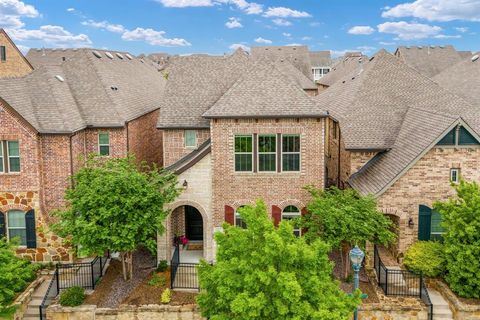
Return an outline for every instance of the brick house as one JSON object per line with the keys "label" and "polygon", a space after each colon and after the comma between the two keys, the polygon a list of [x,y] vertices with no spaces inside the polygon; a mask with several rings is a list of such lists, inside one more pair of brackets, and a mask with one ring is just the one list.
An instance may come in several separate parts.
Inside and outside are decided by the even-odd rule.
{"label": "brick house", "polygon": [[287,59],[266,57],[253,57],[238,49],[233,55],[225,57],[198,56],[173,58],[166,70],[169,74],[164,102],[161,108],[158,126],[164,133],[164,155],[166,167],[178,174],[179,184],[185,189],[177,201],[171,205],[172,213],[166,222],[166,232],[158,241],[158,259],[170,259],[173,237],[185,234],[189,239],[203,243],[203,257],[210,261],[214,259],[215,253],[214,232],[220,230],[224,222],[239,225],[244,225],[236,211],[240,206],[254,204],[259,197],[264,200],[275,223],[300,215],[308,200],[308,193],[302,188],[309,183],[321,188],[324,184],[325,167],[324,162],[325,131],[328,115],[316,107],[312,98],[317,92],[315,84],[305,73],[311,76],[311,68],[304,68],[304,74]]}
{"label": "brick house", "polygon": [[0,234],[10,238],[18,235],[22,241],[17,253],[34,261],[67,261],[73,258],[57,236],[48,231],[51,210],[61,208],[64,204],[63,196],[68,183],[68,177],[81,166],[81,158],[95,152],[104,156],[119,157],[131,152],[140,159],[163,166],[163,154],[158,146],[162,146],[162,134],[155,127],[158,116],[159,102],[163,95],[165,80],[158,70],[125,53],[86,49],[70,49],[66,50],[31,50],[27,56],[36,69],[24,77],[0,80],[0,172]]}
{"label": "brick house", "polygon": [[333,165],[340,183],[348,184],[363,194],[372,194],[377,198],[380,209],[395,222],[399,241],[392,249],[399,258],[406,248],[418,239],[427,240],[441,237],[440,215],[431,208],[434,201],[447,199],[455,194],[450,183],[455,183],[461,177],[467,180],[480,180],[480,150],[480,125],[478,108],[460,97],[446,90],[431,80],[405,65],[402,61],[385,51],[380,51],[361,69],[343,78],[316,97],[319,107],[326,110],[339,121],[340,142],[328,147],[332,151]]}
{"label": "brick house", "polygon": [[4,29],[0,28],[0,78],[7,78],[23,76],[31,72],[33,68],[29,61],[27,60],[15,44],[10,38]]}

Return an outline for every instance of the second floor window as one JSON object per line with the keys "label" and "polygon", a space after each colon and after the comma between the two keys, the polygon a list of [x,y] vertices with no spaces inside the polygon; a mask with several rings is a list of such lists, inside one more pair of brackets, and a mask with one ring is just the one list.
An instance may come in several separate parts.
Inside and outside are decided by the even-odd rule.
{"label": "second floor window", "polygon": [[6,60],[6,47],[4,46],[0,46],[0,60],[1,62],[5,62]]}
{"label": "second floor window", "polygon": [[16,172],[20,172],[20,156],[19,141],[0,141],[0,173]]}
{"label": "second floor window", "polygon": [[109,156],[110,154],[110,144],[109,133],[99,133],[98,136],[99,154],[102,156]]}
{"label": "second floor window", "polygon": [[196,130],[185,130],[184,135],[185,147],[191,147],[189,148],[196,147],[197,147],[197,134]]}
{"label": "second floor window", "polygon": [[314,81],[316,81],[320,79],[324,76],[330,72],[330,68],[328,67],[313,67],[312,70]]}
{"label": "second floor window", "polygon": [[258,171],[269,171],[273,172],[276,171],[276,135],[272,134],[273,135],[258,135]]}
{"label": "second floor window", "polygon": [[282,171],[300,171],[300,135],[282,135]]}
{"label": "second floor window", "polygon": [[253,135],[236,135],[235,138],[235,171],[243,172],[251,172],[253,169]]}

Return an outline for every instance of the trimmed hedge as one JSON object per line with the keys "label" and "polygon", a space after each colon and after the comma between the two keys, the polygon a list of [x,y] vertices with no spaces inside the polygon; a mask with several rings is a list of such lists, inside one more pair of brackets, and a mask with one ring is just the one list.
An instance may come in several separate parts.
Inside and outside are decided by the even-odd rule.
{"label": "trimmed hedge", "polygon": [[85,298],[85,296],[84,289],[80,287],[77,286],[66,289],[61,293],[59,301],[62,306],[68,306],[73,307],[78,306],[82,304]]}
{"label": "trimmed hedge", "polygon": [[440,242],[428,241],[419,241],[409,247],[405,254],[403,264],[410,270],[418,273],[422,272],[426,277],[436,277],[444,274],[446,269],[446,262],[444,248]]}

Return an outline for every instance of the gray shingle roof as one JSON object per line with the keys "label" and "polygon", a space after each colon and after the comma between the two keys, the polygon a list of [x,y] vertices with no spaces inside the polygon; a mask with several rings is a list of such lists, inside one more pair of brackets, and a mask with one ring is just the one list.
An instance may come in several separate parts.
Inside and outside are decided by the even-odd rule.
{"label": "gray shingle roof", "polygon": [[432,78],[434,81],[478,107],[480,107],[480,59],[472,60],[472,56],[478,55],[478,53],[474,55],[470,54],[467,58],[460,62],[449,67],[439,74]]}
{"label": "gray shingle roof", "polygon": [[321,108],[328,108],[332,115],[340,120],[340,125],[346,149],[367,149],[384,150],[367,163],[360,171],[352,176],[349,182],[351,186],[363,193],[379,194],[390,185],[432,145],[453,125],[462,119],[476,132],[480,132],[480,111],[464,100],[441,87],[387,52],[382,50],[366,65],[361,73],[356,72],[335,84],[316,97]]}
{"label": "gray shingle roof", "polygon": [[212,140],[208,139],[203,143],[195,150],[191,152],[173,164],[166,168],[166,170],[174,172],[176,174],[180,174],[184,172],[190,168],[195,164],[202,159],[211,152],[211,141]]}
{"label": "gray shingle roof", "polygon": [[251,52],[251,56],[254,61],[267,59],[271,61],[287,60],[304,74],[308,79],[313,79],[311,67],[310,54],[307,46],[265,46],[261,47],[252,47]]}
{"label": "gray shingle roof", "polygon": [[462,55],[456,51],[454,47],[450,45],[446,46],[417,46],[407,47],[403,46],[398,48],[395,54],[397,56],[408,65],[427,77],[432,77],[443,71],[447,67],[462,61]]}
{"label": "gray shingle roof", "polygon": [[310,62],[312,67],[324,67],[332,65],[333,61],[331,58],[331,54],[330,51],[311,51],[309,52]]}
{"label": "gray shingle roof", "polygon": [[259,60],[251,66],[237,82],[203,115],[207,118],[231,118],[254,117],[258,118],[265,117],[317,117],[326,116],[326,112],[317,107],[314,100],[309,96],[305,92],[291,77],[285,75],[279,68],[277,63],[265,60]]}
{"label": "gray shingle roof", "polygon": [[[102,58],[97,57],[92,53],[92,49],[68,49],[66,50],[31,50],[27,56],[37,70],[11,84],[4,81],[0,81],[0,96],[38,130],[45,133],[56,132],[72,132],[86,126],[102,127],[123,126],[126,122],[159,108],[159,102],[162,98],[166,81],[158,70],[136,58],[129,59],[125,53],[111,52],[112,58],[106,56],[106,51],[96,50]],[[64,79],[63,83],[54,77],[60,75]]]}
{"label": "gray shingle roof", "polygon": [[250,62],[247,54],[240,49],[230,56],[211,56],[201,55],[177,57],[172,57],[165,71],[168,75],[168,78],[164,98],[161,102],[161,108],[157,127],[162,128],[209,128],[209,120],[202,118],[202,114],[212,106],[233,84],[242,74]]}
{"label": "gray shingle roof", "polygon": [[369,61],[368,57],[363,55],[360,53],[357,54],[353,53],[347,53],[344,57],[338,60],[332,67],[329,73],[318,80],[317,83],[327,86],[331,86],[339,80],[347,76],[356,70],[359,70],[362,66],[359,64],[366,65]]}

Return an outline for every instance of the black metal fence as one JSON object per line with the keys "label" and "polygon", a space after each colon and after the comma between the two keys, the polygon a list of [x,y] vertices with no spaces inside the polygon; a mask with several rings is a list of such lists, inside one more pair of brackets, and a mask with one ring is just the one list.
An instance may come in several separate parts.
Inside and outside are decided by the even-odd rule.
{"label": "black metal fence", "polygon": [[381,260],[377,247],[375,245],[374,250],[374,267],[376,274],[379,287],[381,287],[386,296],[407,296],[420,298],[427,305],[428,311],[428,319],[433,320],[433,306],[429,297],[422,274],[417,274],[406,270],[387,268]]}
{"label": "black metal fence", "polygon": [[180,251],[179,246],[180,245],[176,244],[172,257],[171,262],[171,288],[188,289],[200,289],[199,285],[198,276],[198,269],[197,271],[198,264],[194,263],[180,263]]}
{"label": "black metal fence", "polygon": [[57,264],[55,270],[54,275],[50,282],[46,293],[39,308],[40,320],[46,319],[46,309],[62,290],[72,287],[77,286],[87,289],[95,289],[95,286],[98,281],[103,275],[103,269],[109,257],[97,257],[90,262],[82,263]]}

